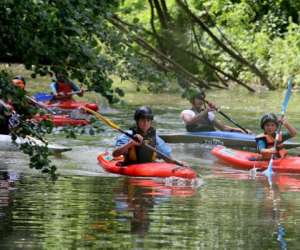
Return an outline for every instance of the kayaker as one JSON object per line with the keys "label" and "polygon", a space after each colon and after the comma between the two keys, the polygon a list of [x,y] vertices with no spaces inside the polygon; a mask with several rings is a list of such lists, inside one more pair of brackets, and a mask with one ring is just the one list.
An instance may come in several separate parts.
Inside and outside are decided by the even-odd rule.
{"label": "kayaker", "polygon": [[206,106],[204,101],[205,97],[205,92],[199,92],[193,96],[190,100],[192,106],[191,109],[185,110],[181,112],[180,116],[184,123],[188,132],[212,131],[219,130],[223,131],[238,132],[244,133],[243,129],[231,127],[227,125],[223,124],[216,119],[214,112],[216,108],[213,104],[209,104]]}
{"label": "kayaker", "polygon": [[[291,138],[296,136],[297,131],[286,119],[278,120],[277,116],[273,113],[269,113],[262,116],[260,123],[261,129],[263,129],[264,133],[257,136],[256,138],[257,148],[261,155],[263,160],[269,160],[272,154],[276,154],[275,157],[280,158],[286,156],[287,152],[283,147],[283,142]],[[285,132],[280,132],[276,150],[274,147],[276,132],[280,122],[288,130]]]}
{"label": "kayaker", "polygon": [[117,138],[116,145],[117,148],[113,151],[112,155],[115,157],[122,155],[125,157],[124,161],[125,165],[136,163],[142,163],[151,162],[155,161],[157,157],[155,152],[154,152],[143,144],[146,143],[152,145],[150,146],[156,147],[157,150],[168,156],[172,155],[171,154],[171,148],[156,134],[156,130],[152,126],[152,122],[154,117],[152,111],[149,107],[143,106],[137,109],[134,114],[135,126],[130,129],[129,133],[133,134],[137,141],[131,139],[124,134]]}
{"label": "kayaker", "polygon": [[23,90],[25,90],[26,84],[25,78],[22,76],[17,76],[12,79],[12,83],[16,86],[22,89]]}
{"label": "kayaker", "polygon": [[[0,99],[0,134],[4,134],[6,135],[10,134],[10,129],[18,125],[19,121],[18,122],[19,119],[16,112],[14,112],[15,108],[14,109],[12,100],[5,102],[4,101]],[[11,81],[12,84],[21,89],[25,91],[26,82],[23,76],[15,76]]]}
{"label": "kayaker", "polygon": [[55,73],[56,79],[50,85],[51,91],[54,97],[53,101],[58,100],[70,100],[74,94],[75,93],[79,96],[83,96],[84,92],[82,88],[79,87],[73,82],[66,77],[66,75],[60,72],[56,72],[58,73]]}

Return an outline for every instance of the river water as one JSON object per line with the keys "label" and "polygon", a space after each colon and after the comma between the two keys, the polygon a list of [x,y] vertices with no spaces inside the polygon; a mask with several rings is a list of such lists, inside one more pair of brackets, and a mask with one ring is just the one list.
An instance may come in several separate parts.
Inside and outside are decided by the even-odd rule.
{"label": "river water", "polygon": [[[189,163],[199,175],[197,185],[190,185],[172,180],[131,178],[105,173],[97,163],[97,156],[100,152],[112,150],[116,132],[103,125],[101,133],[93,136],[81,135],[74,139],[65,139],[62,133],[57,133],[48,138],[57,143],[71,146],[74,150],[51,158],[58,167],[59,179],[54,183],[28,167],[28,159],[18,152],[0,152],[0,249],[190,249],[299,249],[300,241],[300,175],[274,175],[272,188],[264,175],[259,175],[254,179],[245,171],[234,170],[217,161],[210,153],[211,146],[195,144],[172,144],[173,157]],[[260,132],[258,126],[261,115],[267,111],[279,112],[284,93],[279,92],[250,94],[237,90],[233,92],[218,92],[209,94],[209,99],[213,100],[229,115],[254,132]],[[188,103],[172,96],[157,97],[153,96],[145,96],[145,104],[150,103],[156,114],[155,122],[159,132],[174,132],[185,131],[179,119],[179,114],[182,109],[188,107]],[[130,126],[135,105],[119,107],[119,111],[108,114],[108,117],[125,129]],[[294,93],[289,105],[287,117],[300,131],[299,93]]]}

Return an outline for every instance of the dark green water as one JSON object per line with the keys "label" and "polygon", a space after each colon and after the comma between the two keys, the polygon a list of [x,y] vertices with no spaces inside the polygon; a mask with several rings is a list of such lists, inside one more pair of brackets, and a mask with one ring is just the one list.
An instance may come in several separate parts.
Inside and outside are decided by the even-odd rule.
{"label": "dark green water", "polygon": [[[152,179],[128,178],[105,173],[98,165],[96,158],[99,153],[106,150],[111,151],[116,133],[103,125],[104,132],[96,136],[83,135],[75,139],[66,139],[60,134],[54,135],[55,142],[72,146],[73,150],[53,159],[59,169],[60,178],[54,184],[36,172],[29,169],[27,159],[20,153],[0,152],[0,234],[0,249],[286,249],[299,249],[300,239],[300,175],[274,175],[272,188],[264,176],[258,175],[255,179],[251,179],[248,172],[234,170],[219,163],[210,153],[210,147],[196,144],[172,144],[173,155],[176,159],[188,162],[199,174],[199,185],[185,185],[168,180]],[[243,125],[255,132],[259,132],[258,124],[260,116],[266,111],[279,112],[283,93],[271,93],[254,95],[237,92],[220,92],[209,96],[218,104],[222,104],[223,111],[231,115]],[[181,102],[174,103],[167,105],[157,105],[153,107],[157,114],[155,120],[160,132],[185,131],[179,119],[180,110],[187,104]],[[300,118],[298,108],[300,101],[296,92],[289,105],[287,117],[300,131]],[[126,129],[129,125],[133,110],[124,110],[118,113],[108,116]]]}

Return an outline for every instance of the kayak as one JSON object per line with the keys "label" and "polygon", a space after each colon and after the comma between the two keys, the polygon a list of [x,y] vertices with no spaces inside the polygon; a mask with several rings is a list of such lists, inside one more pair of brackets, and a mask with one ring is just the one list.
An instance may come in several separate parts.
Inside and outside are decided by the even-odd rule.
{"label": "kayak", "polygon": [[95,111],[98,111],[98,105],[94,103],[89,103],[81,101],[77,101],[73,99],[69,100],[51,101],[44,102],[44,103],[49,109],[53,109],[57,108],[62,109],[66,109],[70,110],[77,109],[82,107],[86,107]]}
{"label": "kayak", "polygon": [[197,173],[190,168],[186,167],[181,167],[177,165],[172,163],[160,162],[155,162],[139,164],[135,164],[126,166],[122,166],[123,159],[114,159],[108,153],[103,153],[98,156],[98,161],[101,166],[108,172],[123,175],[139,177],[159,177],[163,178],[170,177],[177,177],[189,179],[193,179],[197,177]]}
{"label": "kayak", "polygon": [[[161,134],[159,135],[165,142],[170,143],[198,143],[214,145],[222,145],[228,147],[232,147],[236,148],[239,147],[252,148],[256,148],[256,144],[255,140],[256,134],[246,134],[237,132],[219,131],[204,131],[202,132],[188,132],[169,134]],[[289,149],[291,148],[300,147],[300,143],[291,141],[285,141],[284,144],[285,148]]]}
{"label": "kayak", "polygon": [[[223,146],[217,146],[211,150],[212,154],[218,158],[219,160],[236,168],[245,170],[249,170],[255,167],[260,170],[264,170],[268,168],[269,161],[262,161],[264,160],[259,161],[255,160],[260,154],[255,153],[227,148]],[[296,156],[289,156],[282,158],[278,159],[274,159],[273,162],[272,168],[274,172],[295,173],[300,173],[300,157]]]}
{"label": "kayak", "polygon": [[90,123],[88,120],[84,119],[76,119],[72,118],[68,115],[50,115],[46,114],[48,115],[36,115],[33,119],[34,121],[39,122],[45,120],[50,120],[53,124],[55,126],[84,126]]}
{"label": "kayak", "polygon": [[[31,143],[32,145],[36,145],[43,146],[46,145],[41,141],[37,139],[32,137],[22,138],[17,138],[16,141],[17,145],[13,143],[10,135],[6,135],[0,134],[0,151],[16,151],[18,150],[18,146],[25,143]],[[72,150],[71,148],[59,145],[53,144],[48,144],[48,148],[51,153],[56,154]]]}

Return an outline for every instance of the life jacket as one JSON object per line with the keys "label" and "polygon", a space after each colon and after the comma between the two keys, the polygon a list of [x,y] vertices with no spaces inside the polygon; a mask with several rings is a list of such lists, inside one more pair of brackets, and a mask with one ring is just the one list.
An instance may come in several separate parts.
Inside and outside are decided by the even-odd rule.
{"label": "life jacket", "polygon": [[72,92],[72,85],[68,82],[62,82],[56,81],[55,86],[56,89],[58,93],[60,92],[67,93],[65,94]]}
{"label": "life jacket", "polygon": [[[209,121],[208,114],[200,120],[197,123],[193,124],[186,125],[186,130],[189,132],[209,131],[215,131],[215,129],[212,121]],[[199,113],[195,108],[191,108],[192,111],[197,115],[203,111],[205,110],[201,110]]]}
{"label": "life jacket", "polygon": [[[143,163],[152,162],[156,160],[156,153],[142,144],[143,145],[131,147],[125,155],[124,164],[127,165],[138,163]],[[138,134],[139,134],[143,136],[144,142],[145,143],[150,145],[153,147],[157,146],[156,145],[156,131],[155,129],[151,127],[148,131],[146,135],[143,135],[141,134],[143,134],[139,129],[135,128],[131,128],[132,132],[133,130],[133,135]]]}
{"label": "life jacket", "polygon": [[[282,137],[282,133],[280,133],[278,139],[278,141],[276,146],[277,152],[278,150],[276,157],[281,158],[285,157],[286,156],[288,152],[284,148]],[[256,141],[260,139],[263,139],[265,142],[267,146],[267,148],[271,148],[274,147],[275,142],[275,138],[273,136],[265,134],[261,134],[255,137]],[[262,154],[263,159],[270,159],[271,155],[272,154],[266,153],[262,153]]]}

